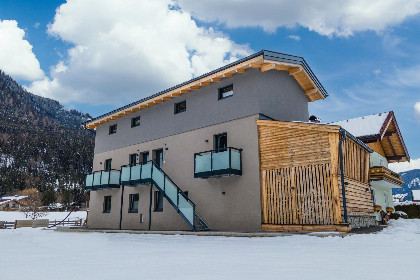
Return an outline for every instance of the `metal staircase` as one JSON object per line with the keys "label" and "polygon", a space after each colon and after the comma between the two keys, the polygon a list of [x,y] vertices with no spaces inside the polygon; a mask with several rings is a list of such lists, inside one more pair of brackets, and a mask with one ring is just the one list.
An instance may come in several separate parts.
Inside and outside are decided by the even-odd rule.
{"label": "metal staircase", "polygon": [[159,190],[190,227],[194,231],[202,231],[211,230],[208,224],[200,217],[196,211],[196,206],[193,202],[173,181],[154,161],[149,161],[149,162],[132,165],[121,166],[121,172],[120,183],[123,185],[131,185],[151,183]]}

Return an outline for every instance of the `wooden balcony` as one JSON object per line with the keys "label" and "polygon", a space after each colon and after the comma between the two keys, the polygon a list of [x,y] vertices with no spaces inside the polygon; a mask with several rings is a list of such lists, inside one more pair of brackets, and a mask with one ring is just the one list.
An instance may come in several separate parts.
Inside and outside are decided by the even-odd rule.
{"label": "wooden balcony", "polygon": [[387,168],[382,166],[375,166],[370,168],[369,174],[370,176],[370,180],[376,180],[374,181],[381,180],[385,180],[395,184],[401,186],[404,182],[399,174],[394,172]]}

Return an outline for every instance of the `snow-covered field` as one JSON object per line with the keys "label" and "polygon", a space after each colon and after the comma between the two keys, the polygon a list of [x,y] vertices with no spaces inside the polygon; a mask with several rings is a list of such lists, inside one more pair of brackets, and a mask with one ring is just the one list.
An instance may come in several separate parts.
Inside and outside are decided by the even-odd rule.
{"label": "snow-covered field", "polygon": [[305,235],[300,235],[281,237],[263,237],[255,238],[194,236],[144,234],[72,233],[29,228],[0,230],[0,266],[5,279],[155,279],[382,279],[419,279],[420,247],[420,220],[403,220],[393,221],[388,228],[377,234],[355,235],[343,237],[320,237]]}
{"label": "snow-covered field", "polygon": [[[16,220],[29,220],[30,218],[25,217],[25,213],[24,212],[14,211],[0,211],[0,221],[14,222]],[[46,216],[39,218],[42,219],[50,219],[48,220],[53,221],[55,220],[60,221],[65,218],[68,214],[70,212],[46,212]],[[86,219],[86,211],[76,211],[78,212],[73,212],[69,215],[70,220],[77,219]]]}

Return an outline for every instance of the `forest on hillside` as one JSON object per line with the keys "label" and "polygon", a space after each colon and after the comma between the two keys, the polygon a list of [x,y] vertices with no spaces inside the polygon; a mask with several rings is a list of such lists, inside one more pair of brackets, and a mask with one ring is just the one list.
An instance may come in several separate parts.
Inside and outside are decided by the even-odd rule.
{"label": "forest on hillside", "polygon": [[81,123],[92,116],[73,110],[67,110],[57,101],[32,94],[28,92],[9,76],[0,70],[0,195],[12,195],[24,190],[35,188],[39,190],[40,194],[47,193],[53,193],[59,195],[65,193],[71,193],[72,201],[79,201],[84,191],[85,174],[91,172],[93,155],[94,139],[94,132],[83,129]]}

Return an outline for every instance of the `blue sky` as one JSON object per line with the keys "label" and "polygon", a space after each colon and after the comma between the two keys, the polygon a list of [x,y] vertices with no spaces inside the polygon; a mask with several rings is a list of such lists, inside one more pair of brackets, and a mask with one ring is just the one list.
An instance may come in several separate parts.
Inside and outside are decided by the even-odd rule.
{"label": "blue sky", "polygon": [[394,110],[412,159],[420,159],[420,54],[418,50],[420,43],[420,0],[372,1],[363,5],[356,1],[348,1],[344,4],[323,0],[314,7],[313,1],[300,0],[295,2],[263,0],[259,5],[247,0],[231,2],[215,0],[208,7],[198,1],[186,0],[173,1],[129,0],[120,1],[102,0],[40,1],[18,0],[1,0],[0,5],[0,50],[8,55],[0,55],[0,67],[34,93],[59,100],[70,108],[75,108],[96,116],[135,100],[149,95],[251,53],[264,49],[303,56],[330,95],[327,99],[310,104],[310,113],[319,116],[324,123]]}

